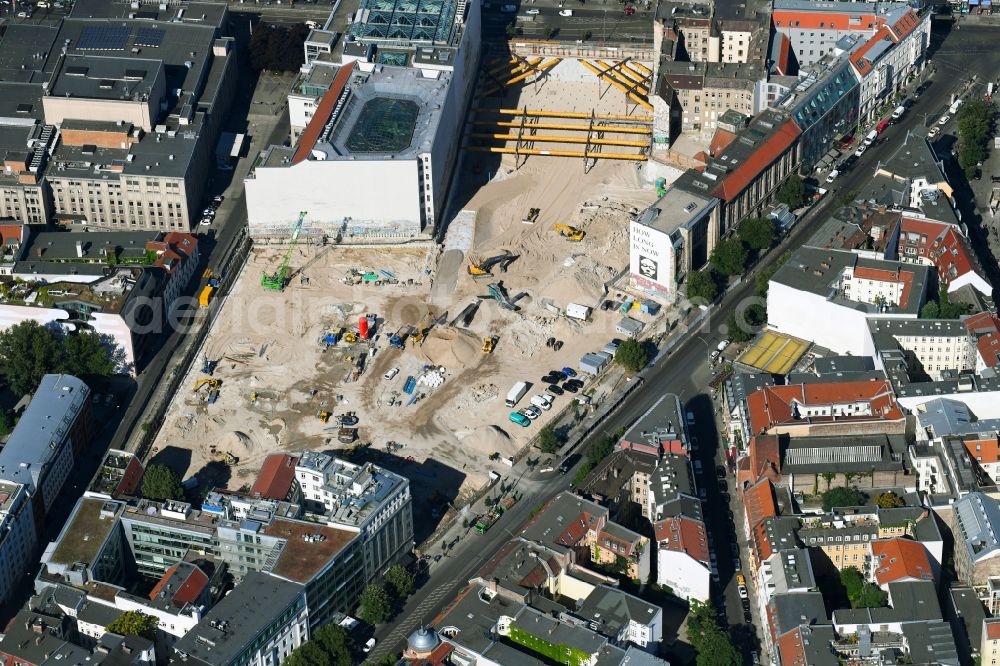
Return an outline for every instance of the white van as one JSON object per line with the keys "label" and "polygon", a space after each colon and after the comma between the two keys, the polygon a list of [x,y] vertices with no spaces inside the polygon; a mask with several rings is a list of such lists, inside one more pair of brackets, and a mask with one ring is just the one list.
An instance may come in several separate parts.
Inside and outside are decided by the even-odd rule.
{"label": "white van", "polygon": [[957,112],[963,101],[961,98],[955,100],[955,102],[950,106],[949,110],[949,114],[953,115]]}
{"label": "white van", "polygon": [[892,120],[897,120],[902,117],[905,112],[906,106],[900,105],[895,108],[891,116]]}
{"label": "white van", "polygon": [[547,411],[552,408],[552,397],[546,394],[544,395],[535,395],[530,399],[531,404],[543,410]]}
{"label": "white van", "polygon": [[863,142],[865,146],[870,146],[874,143],[878,136],[878,132],[875,130],[873,130],[867,134]]}
{"label": "white van", "polygon": [[839,175],[839,170],[834,169],[836,170],[831,171],[826,180],[827,183],[831,183],[834,182]]}

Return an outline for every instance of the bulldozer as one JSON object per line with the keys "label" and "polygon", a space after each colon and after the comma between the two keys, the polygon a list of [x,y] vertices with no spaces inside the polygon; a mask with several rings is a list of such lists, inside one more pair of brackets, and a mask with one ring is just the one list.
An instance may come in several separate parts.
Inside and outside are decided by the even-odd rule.
{"label": "bulldozer", "polygon": [[554,228],[560,235],[568,240],[576,242],[582,241],[586,235],[585,231],[569,225],[559,224],[555,224]]}
{"label": "bulldozer", "polygon": [[470,258],[470,263],[468,267],[468,274],[474,278],[487,278],[493,276],[492,269],[497,266],[501,272],[506,272],[509,265],[518,258],[509,251],[504,251],[504,253],[484,260],[478,260],[474,257]]}
{"label": "bulldozer", "polygon": [[522,219],[522,223],[527,224],[535,224],[540,214],[540,208],[530,208],[528,214]]}
{"label": "bulldozer", "polygon": [[325,409],[321,409],[317,415],[318,419],[323,423],[327,423],[332,413]]}
{"label": "bulldozer", "polygon": [[494,350],[496,343],[499,339],[495,336],[488,336],[483,339],[482,352],[486,354],[491,354]]}
{"label": "bulldozer", "polygon": [[213,454],[227,465],[232,466],[238,464],[239,458],[227,451],[213,450]]}

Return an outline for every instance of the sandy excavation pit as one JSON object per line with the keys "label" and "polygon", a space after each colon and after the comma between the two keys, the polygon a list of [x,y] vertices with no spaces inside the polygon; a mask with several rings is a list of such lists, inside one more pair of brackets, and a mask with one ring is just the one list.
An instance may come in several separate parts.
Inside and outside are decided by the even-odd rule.
{"label": "sandy excavation pit", "polygon": [[[205,404],[206,389],[193,393],[194,380],[203,377],[197,362],[172,405],[154,446],[188,478],[219,458],[209,448],[239,457],[226,484],[233,490],[252,483],[266,454],[279,451],[344,450],[333,422],[323,423],[317,413],[357,411],[359,441],[372,443],[367,455],[386,451],[387,441],[403,445],[392,454],[371,457],[410,478],[426,492],[434,488],[449,496],[484,483],[490,470],[506,471],[504,464],[487,460],[494,451],[506,456],[518,451],[571,396],[556,397],[556,406],[526,429],[509,421],[504,399],[513,382],[523,380],[536,383],[517,407],[527,406],[531,395],[545,390],[536,382],[547,370],[576,365],[582,353],[600,349],[614,334],[619,314],[595,310],[588,324],[552,313],[542,305],[548,301],[561,309],[571,302],[597,307],[605,287],[628,263],[628,215],[655,200],[654,189],[641,184],[634,162],[600,162],[586,175],[579,160],[564,158],[532,158],[515,172],[513,158],[504,157],[501,167],[510,173],[480,188],[460,206],[477,215],[470,255],[485,258],[506,250],[518,256],[506,272],[478,281],[467,274],[468,258],[447,268],[434,247],[389,249],[297,248],[291,262],[291,270],[308,263],[308,285],[295,278],[282,294],[261,288],[259,275],[280,265],[280,249],[255,249],[243,275],[227,299],[203,349],[209,360],[219,361],[215,375],[222,383],[217,403]],[[369,344],[343,344],[327,349],[320,342],[325,332],[356,326],[359,315],[374,313],[379,318],[374,353],[358,381],[349,381],[358,357],[369,353]],[[487,283],[501,279],[512,297],[523,292],[518,313],[500,309],[493,300],[485,300],[467,329],[449,325],[465,307],[487,292]],[[421,345],[410,340],[403,351],[390,347],[388,337],[402,326],[426,324],[446,312],[445,324],[432,327]],[[341,280],[351,269],[391,271],[400,284],[347,286]],[[581,227],[587,234],[582,242],[566,241],[551,228],[556,222]],[[492,355],[480,351],[486,334],[500,338]],[[531,206],[542,209],[536,225],[520,221]],[[402,390],[409,376],[416,380],[416,401]],[[565,342],[560,352],[545,347],[550,336]],[[431,306],[432,281],[450,285],[437,292]],[[393,368],[400,370],[390,381],[382,376]]]}

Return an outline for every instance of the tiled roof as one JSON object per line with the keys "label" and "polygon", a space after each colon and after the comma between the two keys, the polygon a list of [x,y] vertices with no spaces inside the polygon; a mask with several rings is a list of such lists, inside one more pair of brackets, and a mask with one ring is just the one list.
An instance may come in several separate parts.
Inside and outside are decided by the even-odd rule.
{"label": "tiled roof", "polygon": [[345,87],[354,69],[353,65],[344,65],[338,71],[329,89],[317,106],[313,116],[301,135],[293,158],[292,163],[297,164],[307,159],[318,141],[342,91]]}
{"label": "tiled roof", "polygon": [[656,540],[661,547],[673,551],[683,551],[696,560],[708,566],[710,559],[710,555],[705,524],[701,521],[682,516],[676,516],[654,523],[654,532]]}
{"label": "tiled roof", "polygon": [[801,420],[797,417],[798,406],[820,406],[856,402],[869,402],[872,415],[842,415],[835,417],[838,422],[882,420],[901,420],[904,415],[897,404],[890,382],[884,381],[869,381],[818,383],[765,387],[751,394],[747,399],[752,433],[765,433],[774,426],[799,422],[821,423],[835,420],[831,417],[812,416]]}
{"label": "tiled roof", "polygon": [[766,475],[773,480],[775,475],[781,475],[781,455],[779,438],[775,435],[759,435],[752,438],[749,445],[749,459],[751,480],[755,482]]}
{"label": "tiled roof", "polygon": [[287,454],[277,453],[269,456],[265,459],[257,478],[250,491],[251,496],[281,501],[285,500],[295,479],[295,469],[298,458]]}
{"label": "tiled roof", "polygon": [[984,622],[985,636],[988,640],[1000,640],[1000,618],[987,618]]}
{"label": "tiled roof", "polygon": [[900,250],[901,254],[908,248],[913,248],[917,255],[932,262],[937,269],[939,278],[946,283],[970,272],[977,272],[978,265],[973,251],[966,238],[955,225],[931,220],[910,218],[904,216],[900,223]]}
{"label": "tiled roof", "polygon": [[926,548],[919,542],[908,539],[896,538],[883,541],[876,541],[871,543],[876,582],[881,585],[902,580],[933,580],[933,572]]}
{"label": "tiled roof", "polygon": [[767,518],[777,515],[777,504],[773,485],[769,479],[763,479],[744,491],[744,507],[749,528],[753,530]]}
{"label": "tiled roof", "polygon": [[726,130],[721,129],[717,129],[710,144],[710,149],[709,151],[711,155],[718,155],[736,138],[735,134]]}
{"label": "tiled roof", "polygon": [[976,336],[978,352],[986,367],[993,368],[1000,362],[1000,318],[990,312],[983,312],[964,319],[966,327],[972,335]]}
{"label": "tiled roof", "polygon": [[864,44],[850,55],[850,60],[859,76],[863,77],[868,75],[873,69],[872,58],[868,55],[874,46],[884,39],[892,39],[892,34],[888,28],[883,26]]}
{"label": "tiled roof", "polygon": [[920,18],[911,7],[903,16],[894,23],[888,26],[895,42],[898,43],[907,37],[920,23]]}
{"label": "tiled roof", "polygon": [[722,181],[712,190],[711,194],[726,201],[732,201],[752,183],[769,166],[781,157],[794,144],[801,132],[797,125],[792,120],[788,120],[765,140],[749,157],[724,177]]}
{"label": "tiled roof", "polygon": [[170,598],[171,603],[177,608],[181,608],[198,600],[209,581],[208,576],[198,567],[187,563],[183,563],[185,572],[179,572],[180,564],[176,564],[168,569],[149,594],[149,598],[155,601],[158,595],[165,590],[169,593],[172,588],[172,584],[180,582],[174,579],[181,577],[186,571],[187,575]]}

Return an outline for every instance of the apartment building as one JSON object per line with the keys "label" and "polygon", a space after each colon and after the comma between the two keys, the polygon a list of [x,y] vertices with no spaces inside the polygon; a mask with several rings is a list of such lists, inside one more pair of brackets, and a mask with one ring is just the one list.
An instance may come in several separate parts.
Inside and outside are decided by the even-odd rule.
{"label": "apartment building", "polygon": [[710,555],[705,524],[701,519],[680,515],[654,523],[654,533],[657,546],[657,584],[670,587],[674,594],[683,599],[706,602],[710,599],[711,571]]}
{"label": "apartment building", "polygon": [[982,374],[987,368],[991,369],[1000,364],[1000,318],[990,312],[982,312],[964,319],[965,325],[976,341],[977,352],[975,369],[977,374]]}
{"label": "apartment building", "polygon": [[78,459],[84,455],[96,428],[90,408],[90,389],[82,380],[66,374],[48,374],[43,377],[31,400],[0,453],[0,481],[24,486],[30,495],[32,512],[36,529],[40,531],[51,509]]}
{"label": "apartment building", "polygon": [[871,544],[878,536],[878,524],[874,521],[837,526],[803,527],[798,533],[799,539],[808,547],[819,551],[838,571],[853,566],[866,576],[871,573]]}
{"label": "apartment building", "polygon": [[956,574],[960,580],[977,588],[984,587],[990,578],[1000,577],[1000,543],[997,536],[1000,531],[1000,502],[993,498],[980,492],[972,492],[954,502],[953,528],[955,537],[954,558]]}
{"label": "apartment building", "polygon": [[907,80],[917,74],[925,64],[924,54],[929,44],[932,12],[927,12],[921,17],[911,8],[904,6],[895,6],[890,14],[878,17],[881,25],[869,39],[851,53],[850,60],[857,76],[861,82],[860,103],[860,118],[864,121],[872,120],[880,105],[885,103],[891,96],[900,91]]}
{"label": "apartment building", "polygon": [[[768,294],[768,326],[779,332],[797,338],[811,341],[837,354],[859,356],[875,356],[872,340],[866,323],[869,318],[884,317],[916,319],[926,299],[930,281],[929,270],[926,266],[864,258],[853,252],[805,246],[798,249],[770,280]],[[832,327],[820,323],[838,320],[842,325]],[[814,317],[801,317],[802,312],[814,313]],[[880,359],[876,358],[876,370],[881,368]]]}
{"label": "apartment building", "polygon": [[[857,39],[867,39],[876,32],[881,23],[876,2],[854,2],[846,4],[831,2],[812,2],[808,0],[774,0],[771,18],[774,30],[787,38],[799,65],[805,67],[834,52],[839,41],[845,37],[853,37]],[[905,3],[895,3],[905,8]]]}
{"label": "apartment building", "polygon": [[32,504],[32,498],[28,488],[23,484],[0,481],[0,602],[5,603],[16,588],[20,585],[26,569],[36,556],[38,547],[38,534]]}
{"label": "apartment building", "polygon": [[968,239],[959,224],[952,222],[942,222],[913,214],[903,214],[889,243],[900,261],[926,265],[935,268],[942,290],[950,293],[969,285],[979,292],[988,295],[992,294],[990,282],[985,279],[983,270]]}
{"label": "apartment building", "polygon": [[[359,533],[361,539],[365,580],[371,580],[381,575],[413,547],[413,527],[410,487],[408,479],[371,464],[358,465],[317,452],[306,452],[298,456],[295,471],[305,507],[326,518],[327,522]],[[314,612],[320,609],[311,604]]]}
{"label": "apartment building", "polygon": [[718,127],[721,116],[728,111],[735,111],[744,116],[751,116],[763,106],[760,101],[761,82],[766,77],[761,67],[732,62],[670,62],[661,64],[659,70],[665,83],[664,95],[671,107],[672,115],[680,117],[680,130],[686,134],[700,134],[704,137],[710,137]]}
{"label": "apartment building", "polygon": [[344,484],[344,507],[351,506],[343,513],[303,515],[298,505],[235,494],[209,493],[199,510],[183,502],[116,501],[100,497],[86,497],[78,503],[60,535],[43,556],[45,580],[81,587],[93,582],[123,586],[134,576],[161,579],[170,568],[194,554],[219,561],[238,580],[258,570],[304,586],[312,626],[327,622],[338,612],[351,612],[365,584],[383,574],[412,544],[410,496],[404,479],[373,465],[337,467],[337,463],[327,461],[321,468],[334,471]]}
{"label": "apartment building", "polygon": [[309,611],[303,586],[265,573],[252,572],[228,594],[192,629],[174,645],[174,663],[189,663],[195,666],[279,666],[292,651],[309,639]]}
{"label": "apartment building", "polygon": [[961,320],[906,319],[879,319],[868,319],[868,326],[876,353],[887,360],[898,357],[905,366],[910,377],[926,376],[933,380],[940,380],[949,371],[956,372],[975,369],[977,362],[977,351],[976,340]]}
{"label": "apartment building", "polygon": [[[0,205],[22,222],[86,226],[98,229],[146,229],[188,231],[201,203],[219,128],[233,98],[236,81],[233,39],[225,36],[228,10],[224,4],[200,3],[198,21],[184,15],[185,7],[162,8],[150,24],[150,16],[137,16],[130,6],[99,0],[89,0],[86,10],[77,10],[52,25],[26,25],[4,37],[4,47],[13,57],[4,81],[17,81],[3,98],[17,103],[12,112],[0,106],[0,114],[14,121],[0,138],[6,153]],[[59,57],[36,57],[61,51]]]}
{"label": "apartment building", "polygon": [[1000,618],[990,617],[983,620],[982,629],[981,644],[979,647],[979,663],[984,665],[995,666],[1000,663]]}

